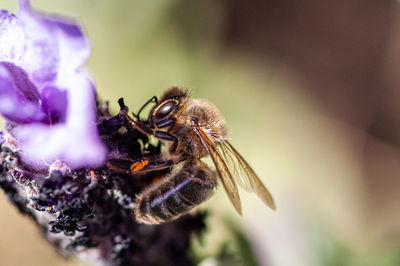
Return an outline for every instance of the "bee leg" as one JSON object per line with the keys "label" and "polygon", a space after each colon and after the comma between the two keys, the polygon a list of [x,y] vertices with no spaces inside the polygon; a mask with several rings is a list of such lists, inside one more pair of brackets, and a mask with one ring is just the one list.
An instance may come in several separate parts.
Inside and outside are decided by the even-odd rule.
{"label": "bee leg", "polygon": [[139,174],[145,173],[163,170],[171,167],[174,163],[175,162],[171,160],[161,161],[152,161],[145,160],[141,161],[132,163],[130,167],[131,173],[135,174],[136,173],[141,173]]}
{"label": "bee leg", "polygon": [[123,174],[129,174],[129,167],[124,166],[120,165],[116,162],[114,160],[110,160],[106,162],[106,167],[111,170],[118,173]]}
{"label": "bee leg", "polygon": [[164,119],[156,123],[156,126],[159,128],[164,128],[168,126],[172,126],[176,123],[176,119],[175,118],[171,118],[169,119]]}
{"label": "bee leg", "polygon": [[111,159],[106,162],[107,168],[115,172],[123,174],[132,174],[141,173],[139,174],[145,173],[167,169],[177,162],[173,160],[163,160],[151,158],[144,158],[141,160],[137,161],[122,159]]}
{"label": "bee leg", "polygon": [[155,137],[166,140],[173,141],[173,143],[169,150],[171,152],[169,153],[174,153],[176,150],[178,142],[178,139],[176,137],[169,133],[161,131],[156,131],[155,133]]}
{"label": "bee leg", "polygon": [[137,121],[133,120],[127,113],[127,110],[125,109],[121,109],[120,112],[121,115],[130,123],[132,127],[140,132],[145,135],[154,135],[154,131],[146,126],[140,121],[139,120]]}

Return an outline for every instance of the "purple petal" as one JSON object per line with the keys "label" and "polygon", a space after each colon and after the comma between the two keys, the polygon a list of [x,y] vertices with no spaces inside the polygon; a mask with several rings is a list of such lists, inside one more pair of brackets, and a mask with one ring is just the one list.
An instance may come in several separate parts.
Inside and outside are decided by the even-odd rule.
{"label": "purple petal", "polygon": [[0,10],[0,61],[7,61],[19,64],[23,56],[24,51],[25,35],[21,25],[15,15],[5,10]]}
{"label": "purple petal", "polygon": [[0,62],[0,112],[8,119],[17,123],[10,131],[20,144],[22,159],[27,163],[40,169],[47,169],[49,165],[57,161],[62,161],[73,169],[84,167],[97,167],[103,164],[107,155],[107,151],[97,132],[95,97],[95,90],[87,74],[77,71],[87,59],[90,53],[89,43],[74,20],[41,14],[31,9],[28,0],[21,0],[18,19],[10,13],[5,11],[0,11],[0,44],[4,43],[4,50],[0,45],[0,59],[9,62]]}
{"label": "purple petal", "polygon": [[32,102],[39,103],[40,101],[40,96],[35,86],[29,80],[27,75],[23,69],[19,67],[12,63],[6,62],[0,62],[4,67],[8,69],[12,77],[17,88],[19,89],[26,99]]}
{"label": "purple petal", "polygon": [[5,139],[4,134],[1,130],[0,133],[0,145],[4,144],[5,143]]}
{"label": "purple petal", "polygon": [[32,10],[28,0],[20,0],[20,9],[18,17],[24,29],[27,41],[26,55],[23,62],[23,68],[27,70],[35,83],[42,83],[54,81],[57,76],[58,72],[75,70],[84,64],[90,53],[90,47],[88,42],[74,20],[65,18],[46,15]]}
{"label": "purple petal", "polygon": [[33,124],[29,126],[25,125],[17,127],[12,131],[22,145],[22,158],[24,162],[39,169],[47,169],[53,163],[59,160],[66,163],[72,169],[76,169],[84,167],[100,167],[104,162],[106,152],[105,148],[100,141],[92,136],[93,132],[86,132],[78,131],[71,127],[65,124],[60,124],[50,127],[40,124]]}
{"label": "purple petal", "polygon": [[101,166],[104,162],[106,157],[107,151],[97,132],[95,105],[95,92],[91,83],[85,73],[73,73],[75,75],[65,76],[65,80],[58,78],[59,83],[57,87],[68,92],[67,98],[66,119],[65,123],[61,123],[50,127],[46,125],[41,124],[21,125],[13,129],[13,134],[20,142],[23,149],[22,159],[27,163],[41,169],[45,169],[52,163],[60,159],[73,169],[84,167],[96,167]]}
{"label": "purple petal", "polygon": [[21,69],[10,63],[0,62],[0,113],[6,118],[15,122],[21,123],[42,122],[46,120],[46,116],[42,111],[40,106],[36,88],[27,80],[25,72]]}
{"label": "purple petal", "polygon": [[42,92],[42,107],[44,111],[48,116],[51,124],[53,124],[65,122],[68,99],[67,98],[67,91],[59,89],[53,86],[46,86]]}

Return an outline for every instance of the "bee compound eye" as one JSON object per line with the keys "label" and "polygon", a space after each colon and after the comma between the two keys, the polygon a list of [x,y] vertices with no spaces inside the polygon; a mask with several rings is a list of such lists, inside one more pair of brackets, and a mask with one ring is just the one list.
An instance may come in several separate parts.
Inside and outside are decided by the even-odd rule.
{"label": "bee compound eye", "polygon": [[160,106],[157,111],[156,110],[155,116],[157,119],[161,119],[169,115],[175,108],[175,106],[178,104],[174,101],[168,101]]}

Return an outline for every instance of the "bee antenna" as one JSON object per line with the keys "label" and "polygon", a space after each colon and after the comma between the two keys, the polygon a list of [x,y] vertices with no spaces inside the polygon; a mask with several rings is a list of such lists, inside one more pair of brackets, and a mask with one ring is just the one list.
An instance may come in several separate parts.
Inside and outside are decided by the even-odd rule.
{"label": "bee antenna", "polygon": [[138,113],[137,115],[133,112],[131,113],[133,117],[140,121],[140,118]]}
{"label": "bee antenna", "polygon": [[140,109],[136,115],[134,114],[132,115],[136,118],[140,120],[139,118],[140,114],[148,104],[154,101],[157,105],[158,101],[158,100],[156,96],[154,96],[148,100]]}

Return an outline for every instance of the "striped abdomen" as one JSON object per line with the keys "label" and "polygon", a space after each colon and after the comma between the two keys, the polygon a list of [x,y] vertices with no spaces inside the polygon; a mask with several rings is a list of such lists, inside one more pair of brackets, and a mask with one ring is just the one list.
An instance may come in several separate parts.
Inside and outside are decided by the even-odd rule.
{"label": "striped abdomen", "polygon": [[163,180],[151,186],[137,196],[135,209],[133,211],[134,217],[139,223],[153,224],[157,224],[174,219],[183,214],[189,211],[209,197],[212,193],[213,189],[216,185],[216,180],[213,173],[205,164],[198,160],[194,161],[186,162],[180,171],[167,177]]}

